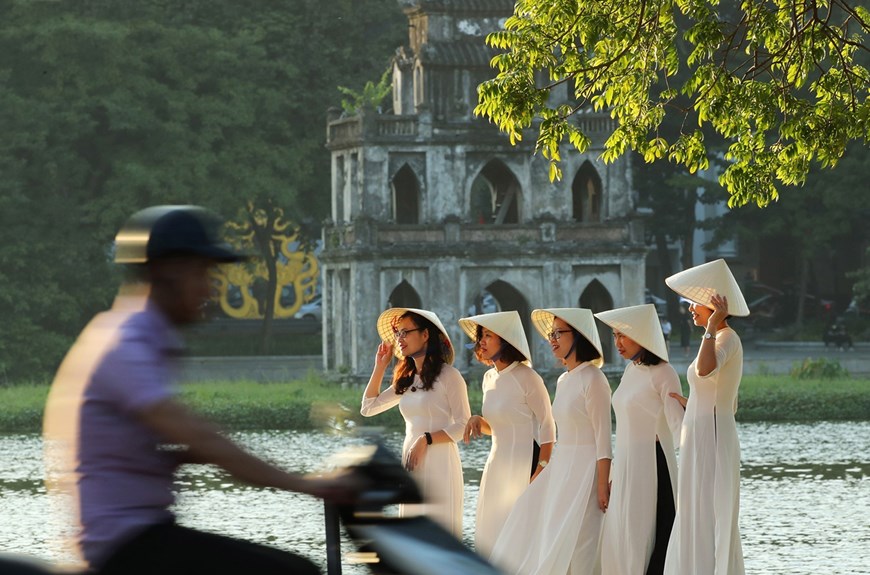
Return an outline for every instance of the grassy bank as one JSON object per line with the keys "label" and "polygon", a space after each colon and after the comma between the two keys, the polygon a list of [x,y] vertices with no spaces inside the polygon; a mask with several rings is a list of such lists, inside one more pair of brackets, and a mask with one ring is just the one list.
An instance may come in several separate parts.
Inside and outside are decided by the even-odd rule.
{"label": "grassy bank", "polygon": [[[403,428],[403,422],[398,410],[394,409],[373,418],[364,418],[358,414],[362,387],[344,388],[313,374],[298,381],[266,384],[245,381],[186,384],[182,387],[182,398],[195,410],[217,421],[226,429],[299,429],[349,428],[360,425],[373,425],[399,430]],[[870,420],[870,380],[847,378],[823,380],[797,380],[787,376],[753,376],[744,378],[740,390],[738,421],[753,421]],[[41,427],[42,412],[48,390],[47,384],[23,384],[0,388],[0,432],[38,432]],[[472,413],[479,413],[481,397],[477,380],[472,380],[469,390]]]}
{"label": "grassy bank", "polygon": [[739,394],[737,419],[744,422],[757,421],[806,421],[829,420],[870,420],[870,380],[853,378],[823,379],[795,379],[789,376],[747,376],[742,380]]}

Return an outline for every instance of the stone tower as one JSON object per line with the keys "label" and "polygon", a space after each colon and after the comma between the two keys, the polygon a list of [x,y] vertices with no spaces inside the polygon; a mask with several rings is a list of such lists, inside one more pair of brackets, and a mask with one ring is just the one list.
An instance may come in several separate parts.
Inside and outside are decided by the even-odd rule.
{"label": "stone tower", "polygon": [[[484,44],[485,35],[501,27],[512,11],[513,0],[416,0],[402,2],[409,21],[409,45],[398,49],[394,59],[392,112],[365,110],[349,118],[332,114],[328,122],[328,146],[332,159],[332,214],[323,231],[324,368],[364,376],[370,372],[378,339],[375,325],[377,316],[389,306],[417,307],[434,310],[446,326],[457,349],[457,368],[468,368],[470,358],[457,319],[476,313],[516,309],[523,318],[537,369],[555,367],[547,344],[531,329],[529,315],[533,308],[582,306],[595,311],[643,303],[645,282],[643,232],[636,211],[628,157],[606,165],[598,157],[612,122],[607,114],[579,114],[576,119],[594,143],[584,155],[566,148],[562,155],[563,180],[550,183],[547,162],[533,151],[534,137],[514,147],[493,125],[473,115],[477,85],[495,74],[488,64],[495,53]],[[610,330],[601,330],[607,356],[612,357]]]}

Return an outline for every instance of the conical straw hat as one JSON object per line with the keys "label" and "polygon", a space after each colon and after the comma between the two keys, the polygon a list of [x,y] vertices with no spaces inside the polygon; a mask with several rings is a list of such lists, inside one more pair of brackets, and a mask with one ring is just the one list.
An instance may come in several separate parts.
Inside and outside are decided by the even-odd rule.
{"label": "conical straw hat", "polygon": [[548,339],[548,335],[553,329],[554,318],[558,317],[576,330],[591,343],[602,358],[591,362],[599,368],[604,365],[602,347],[600,339],[591,310],[580,308],[549,308],[532,310],[531,318],[535,328],[544,339]]}
{"label": "conical straw hat", "polygon": [[517,311],[507,311],[487,314],[483,314],[459,319],[459,325],[472,341],[476,341],[477,326],[479,325],[493,332],[516,348],[526,359],[525,363],[531,367],[531,354],[520,316]]}
{"label": "conical straw hat", "polygon": [[437,327],[441,333],[441,340],[445,361],[450,366],[454,360],[454,350],[448,334],[441,321],[435,313],[430,311],[413,308],[402,308],[398,307],[385,310],[379,317],[377,321],[377,330],[382,341],[393,344],[393,352],[396,357],[401,359],[403,357],[399,348],[395,343],[394,328],[395,322],[408,311],[421,316],[432,322]]}
{"label": "conical straw hat", "polygon": [[643,304],[643,305],[620,308],[594,314],[598,319],[613,329],[620,332],[636,342],[642,347],[665,361],[669,361],[667,346],[662,331],[660,323],[654,304]]}
{"label": "conical straw hat", "polygon": [[711,307],[710,303],[712,295],[719,294],[727,298],[729,315],[736,316],[748,316],[750,311],[736,280],[724,259],[720,259],[690,268],[666,278],[665,283],[674,291],[685,298],[691,301],[706,307]]}

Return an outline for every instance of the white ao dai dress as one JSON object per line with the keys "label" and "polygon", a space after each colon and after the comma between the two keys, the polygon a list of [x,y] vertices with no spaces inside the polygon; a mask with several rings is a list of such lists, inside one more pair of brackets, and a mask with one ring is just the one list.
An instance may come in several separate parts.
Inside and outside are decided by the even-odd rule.
{"label": "white ao dai dress", "polygon": [[436,521],[458,538],[462,538],[462,516],[464,493],[462,467],[456,442],[463,438],[465,427],[470,414],[466,383],[458,370],[445,364],[429,391],[421,390],[422,382],[417,374],[413,385],[401,395],[396,394],[392,385],[374,398],[363,398],[361,413],[365,416],[377,415],[398,404],[406,425],[402,456],[404,461],[413,442],[426,432],[432,433],[444,430],[453,441],[429,445],[423,460],[411,473],[418,484],[426,501],[423,505],[400,505],[399,516],[426,515]]}
{"label": "white ao dai dress", "polygon": [[557,442],[549,464],[518,499],[493,549],[490,560],[510,575],[578,575],[592,573],[597,555],[603,513],[597,506],[597,460],[611,458],[610,388],[606,378],[599,368],[587,361],[559,377],[552,410],[557,426]]}
{"label": "white ao dai dress", "polygon": [[680,450],[679,486],[675,521],[667,553],[664,571],[666,575],[744,575],[744,564],[738,524],[739,506],[740,448],[734,415],[737,408],[738,389],[742,377],[743,353],[741,341],[731,328],[717,331],[715,344],[716,368],[707,376],[698,376],[695,359],[688,369],[688,381],[690,389],[682,431]]}
{"label": "white ao dai dress", "polygon": [[532,369],[523,363],[515,362],[501,371],[490,369],[485,373],[482,384],[483,393],[482,414],[492,429],[492,445],[481,479],[477,510],[475,540],[477,552],[485,557],[489,556],[496,539],[517,499],[529,485],[534,441],[542,444],[555,442],[556,430],[547,389],[541,377]]}
{"label": "white ao dai dress", "polygon": [[602,538],[601,561],[602,575],[645,575],[655,543],[657,494],[657,474],[656,441],[657,437],[666,459],[674,497],[676,497],[677,467],[673,438],[679,434],[684,412],[680,403],[668,394],[682,394],[678,374],[668,362],[662,362],[657,365],[628,364],[612,400],[616,421],[615,455],[611,475],[612,486],[609,504],[605,517]]}

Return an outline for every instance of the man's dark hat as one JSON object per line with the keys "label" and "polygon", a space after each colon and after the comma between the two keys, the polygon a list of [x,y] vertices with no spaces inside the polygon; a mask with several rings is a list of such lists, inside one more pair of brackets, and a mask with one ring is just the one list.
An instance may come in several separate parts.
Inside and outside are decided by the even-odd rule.
{"label": "man's dark hat", "polygon": [[146,208],[134,214],[125,224],[115,238],[115,263],[126,264],[143,264],[151,261],[178,256],[197,256],[223,263],[228,263],[240,261],[245,258],[220,240],[217,232],[220,225],[220,219],[206,209],[196,206],[179,206],[169,205]]}

